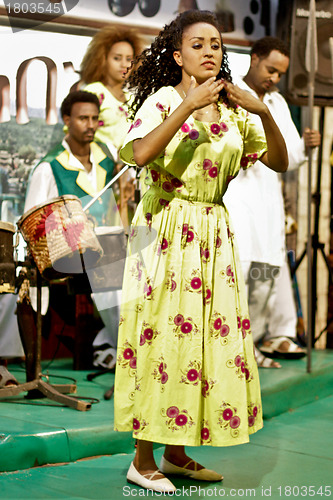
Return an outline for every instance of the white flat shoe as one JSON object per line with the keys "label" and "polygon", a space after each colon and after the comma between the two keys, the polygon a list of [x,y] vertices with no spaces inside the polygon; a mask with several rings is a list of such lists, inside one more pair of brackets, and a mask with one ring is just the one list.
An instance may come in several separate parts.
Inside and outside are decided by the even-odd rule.
{"label": "white flat shoe", "polygon": [[[160,463],[159,470],[164,474],[170,474],[190,477],[190,478],[203,481],[219,481],[223,480],[223,476],[215,471],[204,468],[197,471],[197,463],[191,459],[184,467],[177,466],[167,461],[163,455]],[[188,469],[188,467],[193,461],[194,465],[194,470]]]}
{"label": "white flat shoe", "polygon": [[176,487],[172,483],[171,481],[166,478],[152,480],[156,474],[160,474],[160,470],[155,471],[152,473],[143,475],[138,472],[132,462],[128,471],[127,476],[127,481],[132,484],[140,486],[146,489],[149,489],[154,491],[167,493],[176,491]]}

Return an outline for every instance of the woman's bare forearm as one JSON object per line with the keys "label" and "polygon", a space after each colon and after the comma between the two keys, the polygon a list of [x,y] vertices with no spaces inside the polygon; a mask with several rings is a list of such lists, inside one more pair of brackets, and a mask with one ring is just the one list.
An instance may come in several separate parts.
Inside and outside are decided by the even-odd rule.
{"label": "woman's bare forearm", "polygon": [[264,111],[259,114],[264,128],[267,144],[267,152],[261,159],[268,167],[277,172],[285,172],[288,167],[288,155],[285,142],[283,137],[270,112],[267,107]]}
{"label": "woman's bare forearm", "polygon": [[150,163],[155,159],[162,154],[165,149],[174,136],[186,120],[194,110],[185,99],[176,110],[162,123],[144,137],[142,139],[134,140],[133,147],[134,160],[139,167],[142,167]]}

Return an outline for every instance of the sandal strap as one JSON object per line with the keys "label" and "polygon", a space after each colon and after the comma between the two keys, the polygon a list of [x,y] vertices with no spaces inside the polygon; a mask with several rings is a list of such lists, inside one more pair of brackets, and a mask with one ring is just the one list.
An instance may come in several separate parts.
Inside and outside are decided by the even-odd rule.
{"label": "sandal strap", "polygon": [[273,368],[277,367],[276,364],[276,362],[272,359],[265,356],[259,349],[255,347],[255,357],[258,367],[267,368]]}
{"label": "sandal strap", "polygon": [[295,351],[299,347],[293,340],[288,337],[284,336],[280,336],[282,337],[275,337],[271,339],[269,339],[272,350],[279,350],[280,347],[283,342],[285,342],[288,344],[288,348],[286,352],[286,353]]}
{"label": "sandal strap", "polygon": [[143,474],[142,476],[148,479],[148,480],[152,480],[157,474],[160,474],[164,476],[164,474],[158,469],[152,473]]}
{"label": "sandal strap", "polygon": [[185,469],[187,469],[190,464],[193,463],[194,463],[194,471],[197,471],[197,462],[196,462],[192,459],[182,467]]}

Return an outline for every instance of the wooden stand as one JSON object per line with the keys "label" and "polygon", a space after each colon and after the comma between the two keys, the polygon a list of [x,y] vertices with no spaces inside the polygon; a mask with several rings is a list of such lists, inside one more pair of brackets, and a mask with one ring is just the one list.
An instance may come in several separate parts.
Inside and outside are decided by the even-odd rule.
{"label": "wooden stand", "polygon": [[42,279],[37,268],[37,307],[36,336],[35,354],[34,358],[35,362],[34,369],[34,380],[16,386],[0,389],[0,399],[2,399],[18,395],[23,392],[38,391],[39,395],[43,395],[52,400],[74,409],[81,411],[85,411],[91,409],[91,403],[80,400],[74,397],[68,396],[67,394],[76,392],[76,384],[50,384],[42,380],[41,361],[42,324],[41,301]]}

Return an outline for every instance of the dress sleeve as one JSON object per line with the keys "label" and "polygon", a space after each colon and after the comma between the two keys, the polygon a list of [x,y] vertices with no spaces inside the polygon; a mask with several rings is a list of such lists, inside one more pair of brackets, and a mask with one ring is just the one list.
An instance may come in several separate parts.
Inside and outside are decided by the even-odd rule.
{"label": "dress sleeve", "polygon": [[267,150],[267,146],[265,134],[263,130],[255,123],[250,114],[246,112],[245,120],[243,126],[244,126],[243,133],[243,152],[240,164],[243,169],[246,169],[255,163]]}
{"label": "dress sleeve", "polygon": [[103,103],[105,99],[105,89],[104,85],[99,82],[94,82],[83,86],[81,89],[94,94],[98,97],[100,104],[100,106],[103,106]]}
{"label": "dress sleeve", "polygon": [[146,99],[136,114],[132,124],[126,137],[122,148],[120,152],[120,158],[126,163],[130,165],[135,165],[135,161],[133,155],[133,141],[144,137],[162,123],[170,114],[170,104],[166,90],[167,89],[160,89],[160,90]]}

